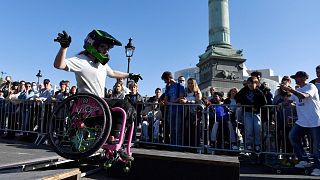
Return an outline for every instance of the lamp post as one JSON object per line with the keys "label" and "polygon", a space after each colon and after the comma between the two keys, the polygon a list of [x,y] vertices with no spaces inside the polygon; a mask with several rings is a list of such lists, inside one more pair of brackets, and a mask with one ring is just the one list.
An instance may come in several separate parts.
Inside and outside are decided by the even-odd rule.
{"label": "lamp post", "polygon": [[1,75],[0,84],[2,84],[3,79],[3,75],[8,73],[5,73],[7,72],[1,71]]}
{"label": "lamp post", "polygon": [[41,70],[39,70],[37,74],[36,75],[37,79],[38,77],[37,87],[39,91],[39,86],[40,78],[42,77]]}
{"label": "lamp post", "polygon": [[[131,58],[133,55],[135,48],[132,44],[132,38],[129,38],[129,42],[128,43],[125,47],[126,58],[127,56],[128,58],[128,62],[127,73],[129,73],[130,68],[130,64]],[[127,87],[128,85],[128,78],[127,80]]]}

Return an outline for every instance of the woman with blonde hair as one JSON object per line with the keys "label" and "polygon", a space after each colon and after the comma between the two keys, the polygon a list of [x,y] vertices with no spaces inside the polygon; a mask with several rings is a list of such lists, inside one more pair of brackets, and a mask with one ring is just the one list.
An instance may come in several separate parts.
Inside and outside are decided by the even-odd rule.
{"label": "woman with blonde hair", "polygon": [[195,79],[193,78],[189,78],[187,82],[187,85],[185,99],[182,101],[185,103],[201,103],[202,95],[199,87],[198,86],[198,85]]}
{"label": "woman with blonde hair", "polygon": [[200,106],[202,103],[202,94],[195,79],[190,77],[187,81],[187,87],[185,97],[182,101],[186,104],[196,104],[194,105],[185,105],[186,111],[185,109],[186,115],[186,116],[184,124],[184,129],[185,129],[184,133],[185,145],[193,146],[197,146],[199,145],[200,137],[200,127],[199,123],[201,118],[201,110]]}

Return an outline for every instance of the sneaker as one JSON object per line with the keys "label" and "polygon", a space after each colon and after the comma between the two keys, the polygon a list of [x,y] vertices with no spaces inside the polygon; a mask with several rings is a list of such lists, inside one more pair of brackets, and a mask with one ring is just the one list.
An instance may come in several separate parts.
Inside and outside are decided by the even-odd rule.
{"label": "sneaker", "polygon": [[134,159],[131,155],[127,154],[124,150],[120,150],[118,151],[120,156],[123,160],[129,161],[133,161]]}
{"label": "sneaker", "polygon": [[33,128],[33,132],[34,131],[38,130],[38,125],[37,125]]}
{"label": "sneaker", "polygon": [[255,148],[255,152],[259,153],[261,150],[260,146],[258,145],[256,145]]}
{"label": "sneaker", "polygon": [[216,146],[216,142],[214,141],[210,141],[210,147],[215,148]]}
{"label": "sneaker", "polygon": [[232,145],[232,150],[239,150],[239,147],[236,145]]}
{"label": "sneaker", "polygon": [[305,161],[300,161],[299,163],[294,166],[297,168],[307,168],[312,166],[313,165],[309,162]]}
{"label": "sneaker", "polygon": [[313,170],[311,174],[313,176],[320,176],[320,169],[317,168],[313,169]]}
{"label": "sneaker", "polygon": [[135,142],[132,142],[130,145],[131,148],[134,148],[139,147],[139,144]]}
{"label": "sneaker", "polygon": [[45,140],[43,143],[43,145],[48,145],[49,144],[48,140]]}

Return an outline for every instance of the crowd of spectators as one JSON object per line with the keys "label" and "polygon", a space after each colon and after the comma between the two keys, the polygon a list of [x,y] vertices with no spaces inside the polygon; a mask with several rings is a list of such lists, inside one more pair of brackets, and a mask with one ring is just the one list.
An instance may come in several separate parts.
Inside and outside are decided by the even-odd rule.
{"label": "crowd of spectators", "polygon": [[[220,92],[214,87],[210,87],[210,97],[200,96],[203,94],[197,86],[197,82],[193,78],[189,78],[186,85],[186,79],[182,76],[178,77],[178,83],[173,78],[172,73],[167,71],[162,74],[161,78],[166,84],[164,94],[158,98],[158,104],[167,106],[158,109],[162,112],[159,117],[152,116],[151,120],[146,116],[144,126],[144,130],[142,134],[145,136],[144,140],[149,141],[158,142],[159,138],[159,134],[150,133],[150,131],[160,133],[162,127],[165,131],[162,138],[167,140],[161,142],[181,146],[198,146],[201,136],[198,122],[201,118],[202,113],[197,113],[197,107],[192,105],[198,105],[207,110],[202,112],[209,112],[209,120],[203,127],[208,130],[210,135],[206,137],[202,137],[205,143],[208,142],[211,147],[233,150],[239,150],[241,145],[243,151],[258,153],[262,151],[267,152],[287,153],[291,154],[295,152],[296,157],[284,157],[287,158],[298,158],[299,162],[295,167],[303,168],[312,166],[307,154],[304,149],[310,149],[309,153],[314,155],[314,169],[311,174],[314,175],[320,175],[319,162],[319,156],[320,102],[319,98],[320,76],[320,66],[316,67],[317,78],[308,83],[306,82],[309,76],[305,72],[301,71],[292,76],[284,76],[278,88],[273,95],[267,83],[261,81],[262,73],[257,71],[252,72],[250,77],[243,82],[243,86],[240,90],[232,87],[225,98],[224,92]],[[296,84],[294,88],[291,87],[291,79],[294,79]],[[166,124],[159,127],[158,124]],[[209,127],[205,127],[208,123]]]}
{"label": "crowd of spectators", "polygon": [[7,76],[3,79],[1,79],[0,88],[0,98],[2,99],[17,100],[27,100],[46,101],[50,100],[51,101],[61,101],[71,95],[74,95],[77,91],[77,87],[75,86],[70,87],[70,81],[68,80],[61,80],[59,84],[60,88],[56,91],[55,92],[53,88],[49,79],[44,79],[42,84],[38,84],[35,82],[30,82],[23,80],[17,81],[13,81],[12,77],[11,76]]}
{"label": "crowd of spectators", "polygon": [[0,130],[2,135],[7,138],[14,138],[19,130],[24,132],[19,135],[23,135],[26,140],[33,133],[25,133],[28,132],[34,132],[45,133],[46,131],[48,118],[52,112],[52,103],[59,102],[68,97],[75,94],[77,90],[76,86],[69,87],[71,83],[67,80],[60,80],[60,87],[56,92],[53,88],[49,79],[44,79],[42,84],[38,84],[34,82],[30,82],[23,80],[18,81],[14,81],[11,76],[6,76],[2,81],[0,85]]}
{"label": "crowd of spectators", "polygon": [[[137,112],[137,127],[141,128],[141,141],[159,143],[165,143],[178,146],[199,147],[202,140],[213,148],[239,150],[241,145],[245,151],[260,153],[261,151],[272,150],[270,144],[274,145],[273,149],[277,152],[288,153],[298,152],[299,161],[308,162],[307,158],[304,157],[305,153],[301,150],[301,146],[314,146],[314,154],[319,155],[319,151],[315,144],[310,144],[310,139],[315,142],[319,141],[319,136],[314,135],[313,129],[320,129],[320,113],[313,117],[315,122],[312,127],[302,126],[299,132],[301,139],[294,138],[291,134],[293,130],[297,131],[295,122],[302,118],[296,105],[303,106],[303,102],[312,97],[316,107],[308,111],[318,112],[319,97],[320,79],[320,66],[316,67],[317,78],[308,83],[302,83],[298,78],[308,78],[307,74],[302,71],[294,76],[283,76],[279,87],[273,94],[267,84],[261,81],[262,73],[256,71],[252,72],[250,77],[243,82],[243,87],[239,89],[233,87],[226,93],[217,91],[218,87],[210,87],[210,96],[204,96],[197,84],[197,81],[193,78],[178,77],[178,83],[174,79],[172,73],[168,71],[164,72],[161,77],[165,84],[164,93],[160,87],[155,89],[155,95],[145,100],[139,93],[138,83],[129,82],[128,89],[124,83],[124,79],[118,79],[111,89],[106,89],[105,98],[114,99],[124,99],[134,106]],[[70,81],[60,80],[59,90],[53,91],[49,79],[45,79],[41,85],[34,82],[19,81],[13,81],[10,76],[6,76],[0,86],[0,99],[19,100],[52,101],[60,101],[77,93],[76,86],[70,87]],[[205,125],[200,124],[204,111],[210,115]],[[208,129],[208,136],[203,137],[201,133],[203,127]],[[297,84],[294,88],[291,88],[291,79],[295,80]],[[274,137],[270,137],[270,127],[274,127]],[[310,86],[311,91],[302,91],[305,85]],[[300,166],[309,164],[305,163]]]}

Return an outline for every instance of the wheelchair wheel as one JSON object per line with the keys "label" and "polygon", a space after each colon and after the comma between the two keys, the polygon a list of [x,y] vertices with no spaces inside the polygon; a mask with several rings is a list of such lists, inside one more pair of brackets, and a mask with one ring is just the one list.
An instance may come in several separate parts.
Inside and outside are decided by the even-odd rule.
{"label": "wheelchair wheel", "polygon": [[69,97],[60,103],[55,109],[49,122],[49,127],[48,131],[49,141],[52,146],[54,151],[61,156],[68,159],[72,159],[76,160],[88,157],[97,151],[106,141],[111,131],[112,121],[111,113],[108,105],[103,99],[91,94],[81,94],[81,93]]}

